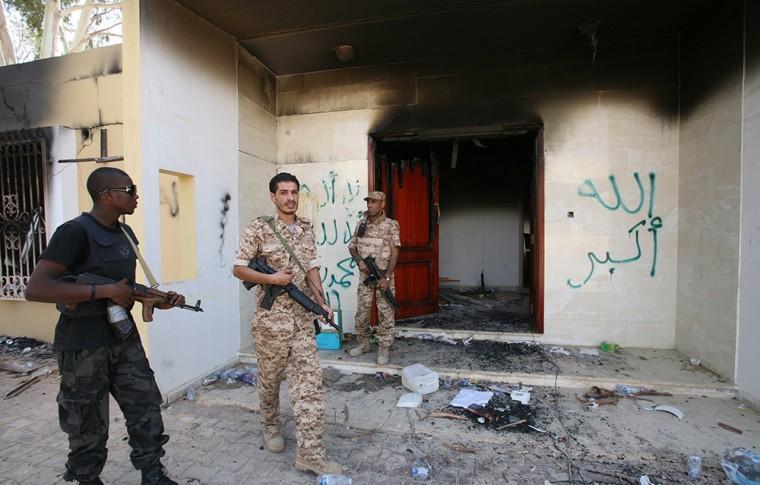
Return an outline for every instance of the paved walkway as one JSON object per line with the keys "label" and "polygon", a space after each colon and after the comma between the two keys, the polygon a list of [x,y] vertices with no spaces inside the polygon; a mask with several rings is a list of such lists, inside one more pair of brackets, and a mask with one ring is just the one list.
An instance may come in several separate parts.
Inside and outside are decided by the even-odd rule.
{"label": "paved walkway", "polygon": [[[430,411],[444,409],[458,390],[454,387],[428,395],[420,410],[407,410],[394,406],[404,390],[398,378],[327,372],[327,446],[332,456],[347,466],[355,484],[413,484],[410,471],[417,457],[432,468],[430,483],[455,484],[495,484],[594,483],[635,483],[645,473],[656,483],[686,483],[686,455],[696,452],[704,457],[704,478],[700,483],[724,483],[718,454],[733,446],[757,447],[760,440],[760,416],[732,399],[679,396],[654,398],[660,402],[678,406],[686,415],[681,421],[667,413],[645,411],[635,400],[625,399],[618,404],[587,411],[575,398],[582,390],[536,388],[533,393],[537,425],[564,439],[556,440],[546,434],[490,431],[472,422],[427,417]],[[294,427],[283,388],[286,449],[281,455],[267,452],[261,445],[257,395],[252,387],[220,383],[200,388],[194,401],[179,400],[163,411],[170,439],[165,463],[171,475],[181,484],[313,484],[315,476],[294,470]],[[58,380],[53,374],[13,399],[0,400],[0,484],[62,484],[67,439],[58,428],[55,402]],[[139,484],[139,474],[130,466],[123,419],[113,404],[108,462],[102,477],[106,484]],[[0,372],[0,393],[4,395],[21,381],[16,377]],[[717,426],[722,421],[744,430],[742,436]]]}

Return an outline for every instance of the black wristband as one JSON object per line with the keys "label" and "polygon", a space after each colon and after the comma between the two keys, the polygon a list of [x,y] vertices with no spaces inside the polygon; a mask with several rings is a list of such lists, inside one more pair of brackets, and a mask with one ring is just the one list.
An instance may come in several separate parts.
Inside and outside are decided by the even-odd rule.
{"label": "black wristband", "polygon": [[96,286],[95,284],[91,284],[91,295],[90,299],[91,301],[96,299]]}

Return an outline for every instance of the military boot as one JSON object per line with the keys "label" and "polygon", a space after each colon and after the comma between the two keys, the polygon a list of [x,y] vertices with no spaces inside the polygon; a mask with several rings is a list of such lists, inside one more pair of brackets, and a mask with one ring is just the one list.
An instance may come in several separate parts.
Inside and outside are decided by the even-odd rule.
{"label": "military boot", "polygon": [[283,451],[285,447],[283,435],[279,431],[275,431],[271,433],[267,433],[265,430],[264,435],[264,440],[266,448],[270,451],[274,453],[279,453]]}
{"label": "military boot", "polygon": [[301,457],[299,453],[297,453],[295,467],[299,470],[306,471],[310,471],[318,475],[340,474],[344,472],[344,467],[336,462],[333,461],[328,458],[323,458],[319,459],[315,458],[309,458],[309,459]]}
{"label": "military boot", "polygon": [[389,362],[389,347],[384,346],[380,346],[378,349],[377,360],[377,364],[382,365],[387,365]]}
{"label": "military boot", "polygon": [[359,356],[364,353],[368,353],[372,350],[368,341],[363,342],[359,342],[359,344],[354,347],[349,351],[349,355],[353,357]]}
{"label": "military boot", "polygon": [[67,469],[64,473],[62,477],[64,481],[70,482],[75,481],[80,485],[104,485],[104,484],[99,477],[89,480],[82,480],[76,479],[75,474],[71,470]]}
{"label": "military boot", "polygon": [[141,485],[180,485],[168,477],[163,467],[159,462],[159,464],[151,466],[141,471],[142,477]]}

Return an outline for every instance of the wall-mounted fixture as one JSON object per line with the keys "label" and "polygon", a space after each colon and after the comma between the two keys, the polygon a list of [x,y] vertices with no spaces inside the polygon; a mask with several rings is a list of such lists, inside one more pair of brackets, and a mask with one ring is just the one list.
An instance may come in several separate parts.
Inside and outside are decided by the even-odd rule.
{"label": "wall-mounted fixture", "polygon": [[342,44],[334,47],[334,51],[337,58],[340,62],[348,63],[354,61],[356,56],[357,50],[355,46],[348,44]]}

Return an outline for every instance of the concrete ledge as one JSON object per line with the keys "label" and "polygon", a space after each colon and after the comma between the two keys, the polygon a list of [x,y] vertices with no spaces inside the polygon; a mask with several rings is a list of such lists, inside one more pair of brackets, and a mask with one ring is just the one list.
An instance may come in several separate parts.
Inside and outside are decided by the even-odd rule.
{"label": "concrete ledge", "polygon": [[[620,378],[616,379],[587,376],[566,376],[559,374],[536,374],[484,371],[465,369],[437,368],[431,367],[440,376],[458,380],[464,378],[506,383],[520,383],[532,386],[571,388],[587,388],[593,386],[613,388],[618,384],[624,384],[637,387],[653,388],[661,392],[669,392],[675,395],[700,396],[719,398],[733,398],[737,396],[737,389],[735,385],[731,384],[707,386],[675,382]],[[347,372],[372,375],[378,372],[382,372],[392,375],[400,375],[402,367],[395,365],[382,366],[369,362],[348,362],[341,360],[321,359],[322,368],[330,367]],[[240,363],[251,364],[256,364],[256,356],[250,353],[240,353]]]}
{"label": "concrete ledge", "polygon": [[456,330],[449,330],[420,328],[414,327],[401,327],[397,326],[394,331],[397,337],[416,337],[419,335],[432,335],[436,337],[445,337],[457,340],[470,338],[477,340],[504,342],[544,343],[542,334],[519,333],[488,331]]}

